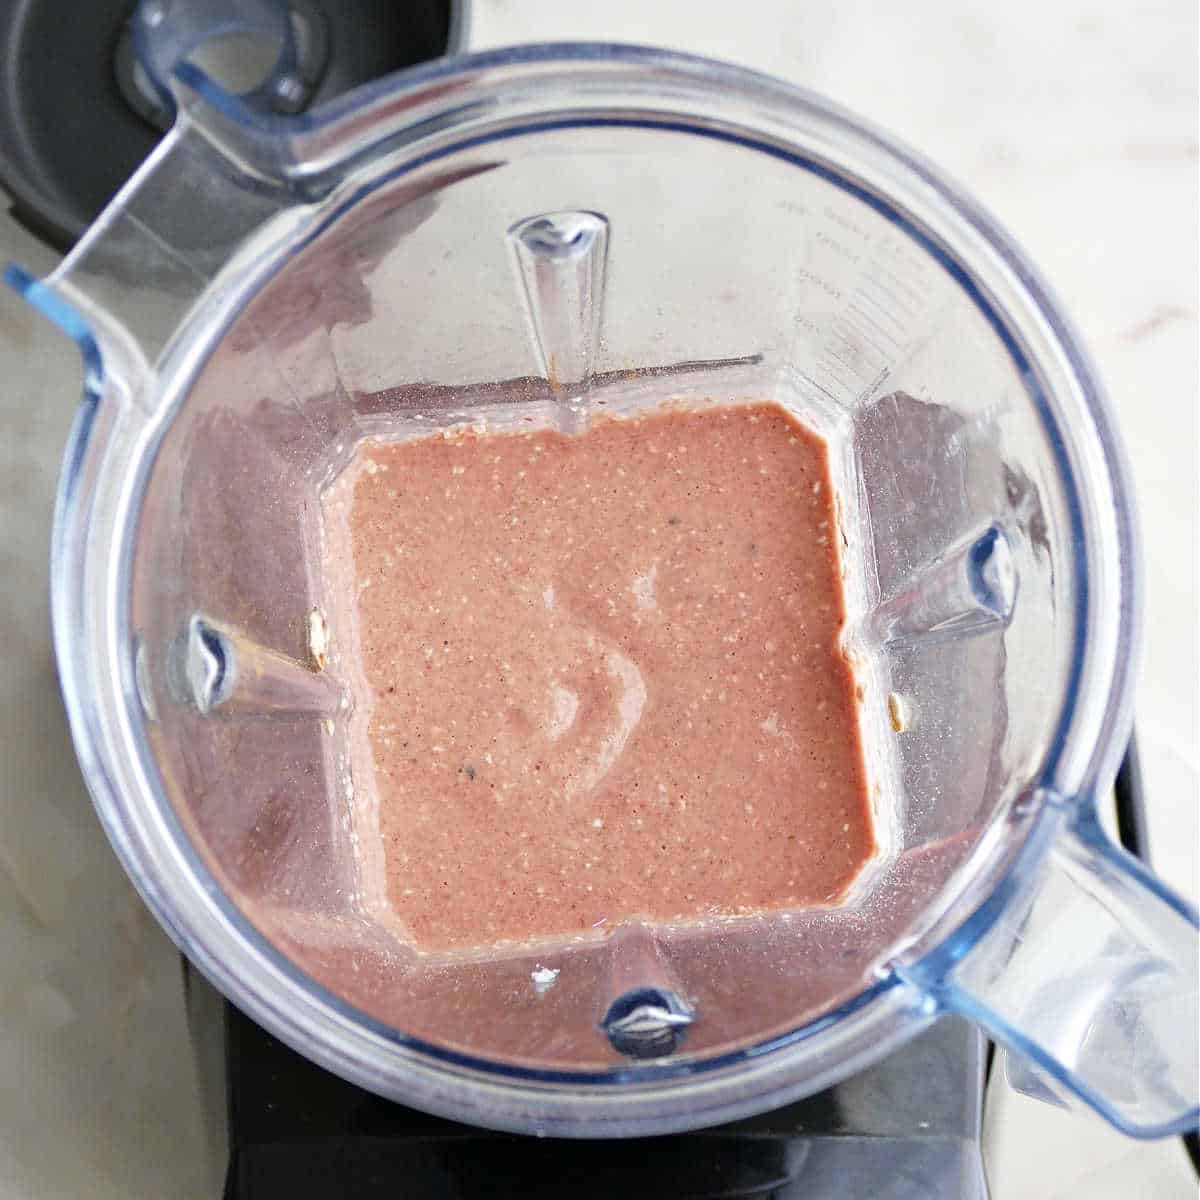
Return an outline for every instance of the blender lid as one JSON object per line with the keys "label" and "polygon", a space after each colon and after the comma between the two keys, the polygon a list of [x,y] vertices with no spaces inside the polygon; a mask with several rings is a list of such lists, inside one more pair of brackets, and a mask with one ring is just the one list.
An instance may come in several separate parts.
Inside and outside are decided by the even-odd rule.
{"label": "blender lid", "polygon": [[[70,21],[63,21],[61,6],[39,0],[0,8],[0,185],[12,199],[11,215],[35,235],[65,253],[148,156],[173,121],[173,110],[136,60],[131,35],[133,0],[96,0],[72,10]],[[288,11],[296,46],[295,89],[278,89],[263,101],[268,111],[295,113],[320,104],[384,74],[460,50],[465,34],[466,0],[415,0],[400,7],[383,0],[289,0]],[[173,20],[179,8],[205,8],[195,0],[173,5]]]}

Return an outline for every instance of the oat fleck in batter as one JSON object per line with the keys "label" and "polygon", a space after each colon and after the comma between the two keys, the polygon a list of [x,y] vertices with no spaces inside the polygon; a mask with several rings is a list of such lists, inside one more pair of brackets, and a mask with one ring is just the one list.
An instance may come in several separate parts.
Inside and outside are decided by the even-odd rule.
{"label": "oat fleck in batter", "polygon": [[757,403],[598,420],[587,434],[469,432],[392,444],[366,443],[326,500],[331,520],[330,568],[351,563],[365,724],[354,766],[361,782],[363,755],[373,762],[386,897],[418,947],[447,949],[599,930],[633,914],[670,919],[795,907],[837,899],[874,851],[852,672],[837,643],[845,617],[825,443],[774,404]]}

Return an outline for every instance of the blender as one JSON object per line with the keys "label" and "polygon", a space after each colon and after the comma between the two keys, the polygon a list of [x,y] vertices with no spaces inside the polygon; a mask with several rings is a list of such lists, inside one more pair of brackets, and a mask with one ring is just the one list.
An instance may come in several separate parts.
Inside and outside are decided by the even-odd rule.
{"label": "blender", "polygon": [[[480,1126],[570,1136],[626,1136],[714,1125],[807,1095],[876,1061],[950,1012],[966,1015],[1022,1060],[1025,1087],[1067,1105],[1085,1104],[1133,1136],[1165,1136],[1196,1124],[1196,913],[1105,839],[1094,813],[1129,730],[1138,618],[1136,543],[1126,475],[1094,377],[1069,327],[1024,259],[978,208],[911,153],[817,98],[746,71],[655,50],[607,46],[532,47],[436,63],[372,84],[306,116],[265,117],[212,81],[194,55],[202,32],[149,3],[134,22],[143,64],[178,105],[174,128],[49,279],[9,278],[79,344],[88,378],[62,476],[53,549],[53,612],[60,673],[80,760],[108,835],[143,897],[191,960],[249,1015],[305,1055],[378,1094]],[[424,435],[465,421],[523,419],[577,433],[598,406],[634,411],[668,398],[773,398],[824,434],[835,457],[851,615],[847,642],[859,661],[883,855],[867,886],[840,907],[747,917],[709,928],[630,920],[587,943],[446,962],[416,953],[357,903],[358,829],[346,737],[354,696],[327,649],[339,643],[318,555],[320,493],[364,437]],[[276,70],[288,72],[288,33],[263,5],[237,17],[281,46]]]}

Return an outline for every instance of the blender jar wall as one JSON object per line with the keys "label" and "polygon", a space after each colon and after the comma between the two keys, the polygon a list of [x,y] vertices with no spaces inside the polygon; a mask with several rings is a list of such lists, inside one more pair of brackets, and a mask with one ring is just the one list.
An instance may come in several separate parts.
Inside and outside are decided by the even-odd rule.
{"label": "blender jar wall", "polygon": [[[134,612],[158,698],[154,748],[176,808],[247,915],[339,994],[397,1028],[467,1052],[544,1067],[597,1069],[618,1061],[598,1022],[614,996],[604,983],[616,943],[502,953],[495,962],[433,962],[415,955],[366,902],[357,858],[378,838],[360,804],[368,781],[351,777],[345,733],[354,698],[345,608],[329,595],[319,547],[320,491],[362,436],[413,436],[485,414],[497,425],[652,403],[664,397],[777,399],[826,434],[839,467],[844,559],[854,610],[847,636],[860,660],[882,854],[849,903],[826,910],[655,931],[673,986],[696,1013],[683,1053],[710,1056],[785,1033],[863,990],[879,960],[967,854],[989,819],[1032,780],[1064,669],[1018,699],[1025,741],[1014,743],[1008,720],[1007,658],[1063,663],[1075,613],[1049,590],[1049,567],[1063,535],[1041,508],[1051,466],[1017,367],[973,300],[902,225],[809,164],[694,131],[580,124],[572,128],[497,138],[404,173],[337,215],[248,302],[197,375],[168,430],[151,472],[133,569]],[[545,359],[567,360],[570,348],[551,344],[562,281],[540,294],[520,283],[512,231],[533,215],[576,210],[602,216],[607,250],[596,266],[599,339],[587,373],[565,396],[541,375]],[[266,648],[298,672],[309,668],[311,620],[329,623],[328,689],[310,691],[311,710],[262,711],[231,694],[206,710],[169,660],[196,653],[196,620],[227,635],[232,672],[246,645]],[[537,994],[528,977],[548,952],[561,970],[552,993]],[[1025,620],[1012,629],[1018,577]]]}
{"label": "blender jar wall", "polygon": [[[969,913],[1009,903],[1050,828],[1033,781],[1080,789],[1105,770],[1096,742],[1121,730],[1129,616],[1120,478],[1082,366],[1035,281],[993,230],[919,164],[810,98],[742,72],[644,51],[585,48],[484,57],[412,73],[406,85],[379,86],[320,121],[263,135],[219,102],[200,139],[185,121],[160,158],[251,161],[244,215],[263,202],[262,177],[279,179],[274,212],[211,285],[194,289],[180,334],[145,338],[128,309],[99,295],[105,241],[133,210],[152,231],[164,181],[149,167],[35,302],[75,302],[99,328],[120,437],[83,448],[101,483],[88,508],[67,480],[59,530],[56,619],[69,708],[102,815],[135,878],[170,929],[241,1004],[314,1057],[383,1092],[492,1125],[607,1133],[684,1127],[783,1101],[865,1061],[930,1017],[933,976],[886,971],[886,952],[941,944]],[[894,822],[891,853],[852,907],[728,925],[715,935],[659,930],[651,958],[700,1013],[677,1060],[582,1078],[540,1072],[612,1064],[596,1025],[622,960],[646,961],[641,931],[572,954],[575,969],[536,1005],[523,959],[427,971],[345,900],[353,870],[336,746],[345,682],[315,669],[310,613],[321,596],[305,512],[323,471],[388,412],[421,429],[449,421],[464,401],[557,415],[555,391],[542,376],[554,305],[539,315],[507,259],[509,222],[558,211],[600,212],[610,221],[602,330],[590,396],[629,396],[631,370],[667,368],[652,384],[689,396],[772,394],[818,424],[837,451],[856,611],[849,637],[863,660],[875,741]],[[226,904],[208,871],[292,962],[385,1023],[343,1007],[264,945]],[[862,290],[889,273],[903,302],[880,311]],[[1118,592],[1081,607],[1083,571],[1117,581]],[[707,260],[736,282],[730,301],[702,273]],[[420,289],[445,301],[432,323]]]}

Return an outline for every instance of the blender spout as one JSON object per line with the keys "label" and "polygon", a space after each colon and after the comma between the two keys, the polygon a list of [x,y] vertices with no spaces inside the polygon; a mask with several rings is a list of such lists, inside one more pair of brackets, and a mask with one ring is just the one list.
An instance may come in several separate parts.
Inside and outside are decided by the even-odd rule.
{"label": "blender spout", "polygon": [[155,381],[160,362],[181,325],[209,300],[218,303],[228,297],[211,285],[236,256],[244,241],[288,206],[284,190],[250,183],[244,169],[216,147],[191,120],[183,116],[52,274],[39,281],[12,267],[5,278],[35,306],[83,346],[85,334],[97,380],[93,392],[127,397],[146,411],[153,410],[158,392]]}
{"label": "blender spout", "polygon": [[[205,0],[201,3],[172,5],[160,0],[141,0],[130,23],[147,85],[175,115],[174,125],[50,276],[36,282],[18,268],[9,268],[5,279],[82,346],[87,370],[97,377],[91,394],[114,394],[152,411],[160,361],[178,331],[197,311],[229,301],[230,285],[213,287],[250,236],[294,205],[300,189],[310,201],[319,189],[295,179],[295,132],[278,113],[291,111],[288,91],[297,82],[296,47],[286,7],[278,0]],[[191,60],[207,43],[232,36],[276,48],[273,64],[257,90],[233,94]]]}

